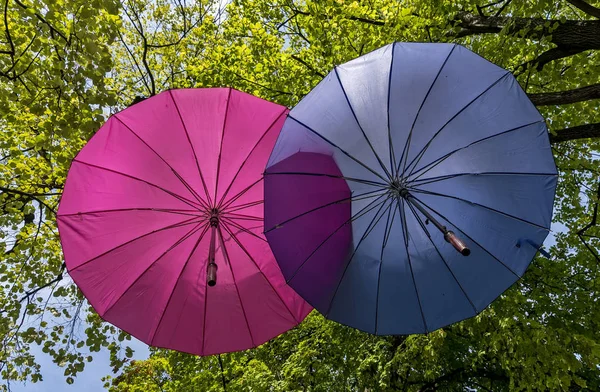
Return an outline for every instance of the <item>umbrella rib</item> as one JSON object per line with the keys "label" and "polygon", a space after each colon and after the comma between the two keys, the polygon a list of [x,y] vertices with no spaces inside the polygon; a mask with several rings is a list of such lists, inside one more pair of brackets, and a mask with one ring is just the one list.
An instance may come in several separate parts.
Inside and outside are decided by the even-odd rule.
{"label": "umbrella rib", "polygon": [[[231,273],[233,281],[243,314],[251,341],[253,347],[257,347],[253,337],[247,316],[238,287],[236,283],[235,274],[234,275],[232,264],[229,257],[222,234],[220,227],[219,226],[218,230],[221,241],[221,245],[223,249],[224,254]],[[204,345],[204,334],[203,336],[203,347]],[[205,329],[203,327],[203,332]]]}
{"label": "umbrella rib", "polygon": [[289,279],[286,279],[286,284],[293,280],[296,275],[299,271],[312,256],[331,238],[343,227],[349,223],[354,221],[358,219],[373,209],[380,205],[376,203],[386,194],[384,193],[376,199],[372,201],[355,214],[350,217],[351,218],[344,222],[334,231],[321,242],[301,264],[292,275]]}
{"label": "umbrella rib", "polygon": [[[351,103],[339,76],[338,67],[334,67],[334,72],[338,81],[345,98],[353,116],[362,134],[381,167],[389,178],[391,179],[392,176],[388,169],[386,168],[381,159],[375,150],[371,142],[367,136],[355,113]],[[388,89],[389,92],[389,86]]]}
{"label": "umbrella rib", "polygon": [[[391,230],[395,217],[396,212],[396,208],[393,208],[393,213],[394,214],[390,215],[392,207],[394,203],[398,204],[397,199],[394,199],[390,205],[390,210],[388,210],[388,216],[384,233],[382,248],[380,256],[380,260],[378,276],[377,287],[376,307],[375,318],[375,334],[377,334],[378,328],[378,315],[379,305],[380,283],[382,266],[385,248],[387,244]],[[391,215],[391,220],[389,219]]]}
{"label": "umbrella rib", "polygon": [[[449,124],[458,116],[468,108],[475,102],[480,98],[487,92],[495,86],[501,81],[509,75],[512,75],[508,71],[504,74],[478,95],[465,106],[461,109],[444,124],[431,138],[413,159],[406,167],[410,168],[414,164],[413,170],[415,166],[416,167],[433,141],[446,127]],[[412,168],[411,171],[408,175],[409,177],[412,173]]]}
{"label": "umbrella rib", "polygon": [[224,137],[224,132],[226,127],[226,123],[227,117],[229,111],[229,107],[231,96],[232,90],[230,87],[229,90],[226,106],[222,130],[222,134],[220,146],[219,151],[217,166],[217,171],[215,189],[215,203],[217,199],[218,188],[220,173],[221,160],[222,152]]}
{"label": "umbrella rib", "polygon": [[518,221],[531,225],[538,228],[543,229],[548,231],[550,229],[540,225],[518,217],[504,212],[469,200],[454,196],[442,194],[435,192],[428,191],[415,188],[408,188],[414,192],[428,194],[434,196],[443,197],[461,201],[474,206],[482,208]]}
{"label": "umbrella rib", "polygon": [[377,192],[381,192],[381,190],[376,190],[354,196],[347,197],[327,203],[304,212],[301,214],[288,219],[282,222],[267,230],[265,230],[265,234],[270,232],[293,220],[294,220],[308,214],[330,206],[352,200],[352,199],[368,195],[369,196],[364,198],[380,196],[383,194],[372,195]]}
{"label": "umbrella rib", "polygon": [[481,172],[477,173],[459,173],[453,174],[434,177],[426,178],[418,180],[414,180],[409,183],[412,187],[416,187],[450,179],[457,177],[466,176],[485,176],[489,175],[493,176],[497,175],[524,176],[547,176],[554,177],[558,175],[555,173],[536,173],[514,172]]}
{"label": "umbrella rib", "polygon": [[421,169],[411,172],[409,176],[412,176],[424,170],[420,175],[412,179],[409,179],[409,181],[415,181],[451,156],[460,151],[482,142],[487,141],[496,137],[504,135],[524,128],[538,123],[543,123],[543,121],[537,121],[530,123],[513,128],[475,141],[467,145],[460,148],[454,150],[422,167]]}
{"label": "umbrella rib", "polygon": [[316,135],[332,146],[339,150],[345,155],[381,179],[385,182],[389,181],[371,168],[366,165],[332,142],[308,126],[292,116],[290,113],[288,117],[304,127],[308,130]]}
{"label": "umbrella rib", "polygon": [[157,212],[178,214],[183,215],[194,216],[198,216],[198,210],[167,209],[153,208],[126,208],[122,209],[96,210],[83,212],[64,214],[59,214],[58,217],[67,217],[88,215],[106,213],[120,212],[137,211],[150,211]]}
{"label": "umbrella rib", "polygon": [[466,237],[487,253],[498,262],[502,265],[516,277],[520,279],[520,276],[508,266],[476,241],[462,230],[455,224],[451,222],[443,215],[431,207],[415,196],[412,196],[423,205],[447,222],[455,227],[460,233]]}
{"label": "umbrella rib", "polygon": [[360,183],[368,185],[375,186],[387,187],[388,184],[375,181],[367,180],[356,178],[343,176],[339,176],[321,173],[292,172],[265,172],[264,175],[293,175],[325,177],[337,179],[342,179],[347,181]]}
{"label": "umbrella rib", "polygon": [[[438,78],[446,64],[456,47],[456,43],[449,52],[446,58],[442,64],[423,99],[416,114],[410,129],[409,134],[406,141],[401,154],[400,161],[398,162],[397,175],[400,175],[400,166],[402,165],[402,161],[405,160],[405,154],[406,156],[406,161],[408,158],[408,152],[409,150],[413,132],[415,126],[421,111]],[[404,173],[405,169],[405,164],[401,172]]]}
{"label": "umbrella rib", "polygon": [[422,318],[424,328],[426,333],[430,332],[429,331],[422,306],[414,275],[408,244],[408,230],[406,222],[406,214],[404,206],[404,198],[402,201],[398,202],[398,209],[400,214],[400,218],[403,230],[403,238],[405,246],[407,258],[409,266],[417,300]]}
{"label": "umbrella rib", "polygon": [[229,225],[233,226],[239,230],[247,234],[251,235],[260,240],[267,242],[265,238],[260,236],[246,228],[238,224],[232,220],[228,218],[224,217],[222,217],[223,222]]}
{"label": "umbrella rib", "polygon": [[281,296],[278,291],[274,288],[272,284],[258,265],[252,256],[239,240],[229,229],[225,224],[224,228],[236,243],[249,258],[263,277],[267,282],[273,291],[277,296],[284,306],[288,311],[294,321],[298,323],[301,321],[296,318],[291,310]]}
{"label": "umbrella rib", "polygon": [[203,222],[201,221],[189,231],[181,238],[172,245],[163,253],[151,263],[147,267],[126,289],[117,299],[113,304],[108,307],[103,313],[102,316],[106,315],[129,291],[150,269],[153,266],[161,259],[165,256],[172,250],[189,238],[196,233],[200,229]]}
{"label": "umbrella rib", "polygon": [[391,89],[393,68],[395,45],[396,45],[395,41],[392,45],[391,61],[390,64],[388,85],[387,110],[387,116],[388,136],[390,159],[391,170],[395,172],[396,164],[396,159],[394,150],[393,145],[390,122],[390,118],[389,113],[390,109]]}
{"label": "umbrella rib", "polygon": [[[383,261],[384,252],[385,248],[387,245],[391,231],[392,226],[394,221],[396,212],[396,208],[395,207],[390,221],[390,216],[388,212],[388,221],[386,225],[386,229],[382,246],[382,249],[380,257]],[[397,200],[396,199],[396,204],[398,204]]]}
{"label": "umbrella rib", "polygon": [[191,251],[183,266],[176,280],[170,295],[164,308],[162,312],[153,334],[149,345],[152,346],[164,317],[174,294],[180,281],[183,274],[188,264],[200,243],[211,226],[206,221],[206,225],[202,231],[199,237]]}
{"label": "umbrella rib", "polygon": [[230,206],[239,198],[254,186],[264,179],[263,178],[262,175],[259,179],[244,189],[234,196],[222,206],[220,208],[221,212],[225,210]]}
{"label": "umbrella rib", "polygon": [[233,211],[237,211],[252,207],[258,205],[263,204],[264,202],[264,200],[258,200],[256,201],[247,203],[239,205],[236,206],[226,210],[225,213],[229,214],[233,212]]}
{"label": "umbrella rib", "polygon": [[273,121],[252,148],[238,169],[236,173],[229,184],[223,195],[217,204],[217,208],[220,208],[225,200],[226,197],[237,177],[249,159],[252,154],[258,146],[264,139],[269,132],[273,129],[273,127],[281,117],[282,115],[286,113],[287,109],[288,108],[284,108],[284,109]]}
{"label": "umbrella rib", "polygon": [[476,314],[480,313],[479,312],[471,299],[470,299],[462,285],[459,281],[443,256],[432,239],[430,234],[420,217],[419,217],[411,203],[407,203],[414,217],[418,220],[420,224],[422,229],[427,237],[446,267],[448,271],[452,276],[454,280],[459,287],[461,291],[470,304]]}
{"label": "umbrella rib", "polygon": [[[374,334],[377,335],[378,327],[378,318],[379,304],[380,284],[381,275],[382,267],[382,260],[380,260],[378,273],[377,286],[376,300],[375,315],[375,321]],[[389,213],[388,216],[389,218]]]}
{"label": "umbrella rib", "polygon": [[175,176],[179,179],[182,183],[199,202],[200,204],[206,208],[208,208],[208,204],[206,204],[206,201],[202,199],[192,187],[176,172],[174,171]]}
{"label": "umbrella rib", "polygon": [[80,264],[73,268],[67,271],[71,272],[78,269],[83,266],[108,254],[124,246],[128,245],[133,242],[153,234],[162,231],[174,228],[188,225],[198,223],[193,221],[201,217],[196,216],[186,220],[157,229],[134,238],[130,240],[116,246],[106,251],[101,254],[90,259]]}
{"label": "umbrella rib", "polygon": [[261,221],[261,223],[264,219],[263,217],[253,216],[243,214],[227,213],[228,218],[231,219],[247,220],[256,221]]}
{"label": "umbrella rib", "polygon": [[173,102],[179,117],[187,139],[193,154],[201,181],[208,201],[209,206],[212,204],[208,189],[202,173],[194,147],[191,141],[187,127],[184,121],[174,96],[171,90],[167,90]]}
{"label": "umbrella rib", "polygon": [[113,116],[122,124],[139,140],[160,159],[168,167],[178,179],[191,193],[198,201],[202,206],[203,200],[197,194],[177,172],[160,154],[149,145],[128,125],[124,121],[120,119],[118,115]]}
{"label": "umbrella rib", "polygon": [[[386,203],[390,198],[389,196],[379,204],[379,208],[374,215],[371,221],[370,221],[353,251],[351,256],[348,261],[340,278],[337,283],[336,288],[332,296],[327,309],[325,313],[325,318],[329,318],[329,314],[336,296],[347,271],[355,256],[360,246],[377,225],[381,219],[385,215],[385,211],[383,214],[379,215]],[[390,208],[393,203],[389,204],[388,209]]]}
{"label": "umbrella rib", "polygon": [[112,173],[138,181],[142,182],[148,185],[158,189],[164,192],[178,200],[194,208],[199,211],[200,211],[196,203],[188,199],[167,190],[166,189],[142,179],[123,173],[110,169],[100,166],[84,162],[74,159],[73,162],[74,162],[101,170],[107,171]]}

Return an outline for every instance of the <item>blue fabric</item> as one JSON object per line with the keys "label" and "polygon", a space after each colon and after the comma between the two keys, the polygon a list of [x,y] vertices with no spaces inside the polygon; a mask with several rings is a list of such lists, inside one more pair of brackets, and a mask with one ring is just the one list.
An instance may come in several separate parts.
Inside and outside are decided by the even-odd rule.
{"label": "blue fabric", "polygon": [[[322,290],[312,290],[311,260],[307,259],[301,279],[288,282],[327,318],[376,334],[404,334],[428,332],[478,314],[523,275],[539,248],[522,243],[542,244],[550,228],[557,175],[544,120],[511,74],[461,46],[450,44],[394,43],[335,68],[291,112],[281,132],[267,168],[301,151],[325,154],[333,157],[354,196],[372,192],[371,196],[354,198],[351,207],[352,249],[338,265],[333,285]],[[457,252],[423,214],[389,188],[395,182],[401,182],[427,211],[465,242],[472,254],[466,257]],[[277,259],[284,270],[286,259]],[[305,226],[302,230],[313,231],[315,227]]]}

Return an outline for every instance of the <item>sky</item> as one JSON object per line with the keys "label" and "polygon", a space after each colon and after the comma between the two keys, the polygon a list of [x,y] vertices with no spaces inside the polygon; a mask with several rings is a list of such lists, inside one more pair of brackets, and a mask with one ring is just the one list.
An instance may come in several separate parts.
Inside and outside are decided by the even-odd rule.
{"label": "sky", "polygon": [[[49,356],[41,351],[41,347],[33,345],[31,349],[37,360],[41,364],[43,381],[36,383],[11,383],[11,392],[25,392],[72,391],[99,392],[107,392],[103,387],[102,378],[111,374],[110,360],[108,350],[102,350],[98,353],[93,353],[93,361],[86,364],[84,371],[77,376],[74,383],[70,385],[65,382],[66,378],[63,374],[65,368],[59,368],[52,360]],[[148,346],[134,338],[128,343],[135,351],[133,359],[147,359],[149,354]]]}

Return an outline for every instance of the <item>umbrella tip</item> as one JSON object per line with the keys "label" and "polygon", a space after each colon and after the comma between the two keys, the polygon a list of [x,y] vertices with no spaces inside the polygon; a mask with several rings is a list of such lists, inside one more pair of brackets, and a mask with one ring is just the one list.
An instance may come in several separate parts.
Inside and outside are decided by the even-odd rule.
{"label": "umbrella tip", "polygon": [[462,248],[461,254],[464,256],[468,256],[472,253],[471,252],[469,248],[464,248],[463,250]]}

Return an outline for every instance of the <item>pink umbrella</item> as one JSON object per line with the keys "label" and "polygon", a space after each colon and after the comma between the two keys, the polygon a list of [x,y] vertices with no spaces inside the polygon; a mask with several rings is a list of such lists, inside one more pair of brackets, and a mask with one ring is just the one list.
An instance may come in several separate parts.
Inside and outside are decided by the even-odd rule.
{"label": "pink umbrella", "polygon": [[171,90],[148,99],[112,116],[74,159],[68,175],[58,213],[58,224],[67,268],[72,278],[101,317],[150,345],[201,355],[229,352],[256,347],[300,323],[311,309],[286,283],[263,234],[263,194],[262,173],[288,112],[286,108],[232,89],[215,88]]}

